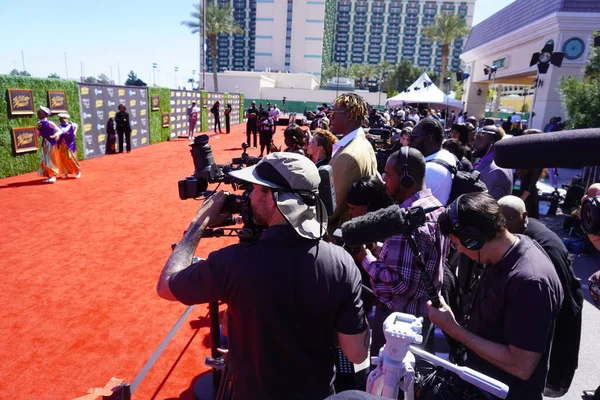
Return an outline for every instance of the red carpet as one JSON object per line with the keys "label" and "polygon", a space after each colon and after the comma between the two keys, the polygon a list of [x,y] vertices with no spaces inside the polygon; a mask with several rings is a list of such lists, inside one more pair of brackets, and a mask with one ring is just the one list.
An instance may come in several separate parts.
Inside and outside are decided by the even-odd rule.
{"label": "red carpet", "polygon": [[[0,316],[2,323],[0,378],[0,399],[71,399],[85,395],[90,388],[103,387],[112,376],[131,382],[185,309],[184,305],[163,301],[154,293],[157,278],[171,250],[171,243],[178,241],[201,203],[192,200],[182,201],[178,198],[177,181],[192,173],[193,167],[187,140],[181,139],[133,150],[130,154],[111,155],[81,162],[82,179],[60,180],[54,184],[43,184],[35,173],[0,180],[1,222],[0,250],[3,255],[3,278],[0,282]],[[135,399],[193,399],[193,379],[205,371],[203,363],[209,347],[207,306],[197,306],[134,394]],[[230,135],[210,135],[216,162],[223,163],[241,154],[241,144],[245,139],[245,124],[234,126]],[[237,242],[223,239],[202,239],[196,254],[205,257],[210,251]],[[282,143],[282,127],[274,137],[278,145]],[[258,155],[258,150],[251,150],[249,155]]]}

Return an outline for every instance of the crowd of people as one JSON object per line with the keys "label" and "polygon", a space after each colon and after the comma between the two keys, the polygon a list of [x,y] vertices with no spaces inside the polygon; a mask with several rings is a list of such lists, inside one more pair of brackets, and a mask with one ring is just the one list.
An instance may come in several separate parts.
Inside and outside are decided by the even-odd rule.
{"label": "crowd of people", "polygon": [[[256,398],[324,398],[334,393],[333,362],[336,348],[340,348],[351,362],[362,363],[370,350],[374,356],[384,342],[382,323],[391,312],[403,312],[423,318],[425,343],[434,325],[442,330],[454,350],[452,359],[510,385],[509,399],[541,399],[545,390],[566,391],[576,370],[583,296],[561,239],[538,221],[536,184],[542,169],[512,170],[495,165],[492,148],[508,134],[491,119],[479,120],[464,113],[444,115],[432,110],[405,109],[382,113],[372,112],[364,99],[354,93],[344,93],[331,104],[305,113],[302,125],[292,123],[283,130],[285,149],[273,149],[272,140],[278,116],[254,103],[245,111],[247,142],[260,136],[260,163],[230,174],[253,185],[250,199],[255,222],[267,228],[256,244],[237,244],[212,253],[204,261],[190,263],[204,227],[217,225],[226,217],[221,210],[228,193],[219,192],[204,203],[164,268],[156,288],[161,298],[191,304],[223,300],[228,306],[227,321],[234,394]],[[346,221],[394,204],[402,208],[420,206],[428,210],[424,223],[411,233],[442,305],[433,308],[406,235],[393,235],[381,243],[371,243],[354,250],[351,255],[335,244],[334,234]],[[399,149],[388,157],[383,176],[378,172],[376,155],[365,129],[392,123]],[[332,167],[336,207],[328,216],[318,194],[319,176],[317,168],[326,165]],[[456,171],[476,172],[488,191],[461,194],[451,198]],[[459,302],[462,284],[457,276],[468,269],[473,272],[467,276],[468,303]],[[361,293],[363,286],[377,297],[375,304],[365,307]],[[527,129],[522,134],[541,134],[537,130]]]}

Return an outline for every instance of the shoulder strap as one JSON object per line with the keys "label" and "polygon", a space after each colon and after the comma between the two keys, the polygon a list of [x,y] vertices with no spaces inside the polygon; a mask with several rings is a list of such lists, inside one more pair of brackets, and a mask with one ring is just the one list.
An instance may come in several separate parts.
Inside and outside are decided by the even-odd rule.
{"label": "shoulder strap", "polygon": [[443,160],[439,159],[434,159],[426,162],[432,162],[440,165],[444,167],[449,171],[450,171],[452,175],[456,175],[457,171],[457,168],[451,165],[447,162]]}

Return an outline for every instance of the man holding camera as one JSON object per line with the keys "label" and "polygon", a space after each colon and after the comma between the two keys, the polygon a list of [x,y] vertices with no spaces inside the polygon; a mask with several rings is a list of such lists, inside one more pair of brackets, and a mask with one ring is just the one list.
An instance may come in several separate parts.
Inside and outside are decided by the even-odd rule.
{"label": "man holding camera", "polygon": [[564,297],[562,287],[552,262],[538,244],[525,235],[512,235],[506,228],[506,223],[497,201],[486,193],[469,193],[461,196],[453,202],[439,219],[440,229],[458,247],[458,251],[478,262],[486,265],[462,325],[456,321],[452,311],[441,297],[442,308],[437,309],[429,304],[429,314],[431,321],[451,337],[466,346],[466,357],[465,362],[467,366],[501,381],[509,386],[508,400],[515,399],[541,400],[548,369],[548,362],[555,324]]}
{"label": "man holding camera", "polygon": [[[424,335],[426,342],[430,325],[427,316],[427,302],[429,298],[407,238],[403,235],[396,235],[385,240],[378,259],[363,247],[355,257],[370,276],[373,290],[381,303],[377,307],[373,331],[372,353],[376,354],[385,341],[381,327],[386,317],[392,312],[402,312],[425,318]],[[425,184],[426,163],[422,154],[414,148],[402,147],[400,151],[393,153],[386,162],[384,179],[387,192],[403,208],[418,206],[425,208],[438,208],[426,214],[426,222],[414,231],[414,238],[421,253],[428,273],[431,277],[437,293],[441,291],[444,264],[449,250],[449,239],[441,235],[437,225],[437,219],[443,211],[443,206],[432,194]]]}
{"label": "man holding camera", "polygon": [[236,179],[252,183],[254,187],[250,197],[255,223],[267,227],[259,241],[252,244],[236,244],[211,253],[206,260],[190,265],[194,252],[205,227],[216,225],[228,216],[221,213],[227,194],[221,191],[206,200],[167,262],[159,279],[157,293],[164,299],[190,304],[222,301],[228,304],[229,362],[232,369],[234,398],[280,399],[289,397],[312,399],[322,399],[333,393],[334,353],[337,342],[351,363],[360,363],[366,358],[369,341],[369,329],[363,310],[361,298],[361,278],[352,258],[341,248],[321,240],[327,229],[327,212],[317,193],[320,180],[318,170],[308,158],[294,153],[279,152],[268,155],[256,165],[229,173]]}

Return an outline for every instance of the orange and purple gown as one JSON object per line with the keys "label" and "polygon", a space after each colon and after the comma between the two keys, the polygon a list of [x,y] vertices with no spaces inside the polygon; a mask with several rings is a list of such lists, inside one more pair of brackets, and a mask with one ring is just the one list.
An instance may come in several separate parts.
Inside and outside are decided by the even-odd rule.
{"label": "orange and purple gown", "polygon": [[49,121],[46,118],[39,121],[37,126],[38,134],[43,138],[40,156],[40,164],[38,170],[38,176],[43,176],[49,178],[56,177],[59,175],[60,161],[57,149],[57,139],[51,137],[61,130],[53,122]]}
{"label": "orange and purple gown", "polygon": [[58,141],[58,148],[60,172],[61,175],[72,174],[76,174],[81,171],[78,162],[76,152],[77,151],[76,147],[75,136],[77,128],[76,124],[69,123],[67,124],[59,124],[58,126],[62,133]]}

